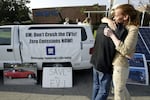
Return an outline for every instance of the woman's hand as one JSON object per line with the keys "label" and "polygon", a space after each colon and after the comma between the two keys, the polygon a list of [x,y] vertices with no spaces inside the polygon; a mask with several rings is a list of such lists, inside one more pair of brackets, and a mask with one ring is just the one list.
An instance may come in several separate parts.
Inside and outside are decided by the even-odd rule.
{"label": "woman's hand", "polygon": [[126,58],[131,59],[133,58],[134,53],[133,53],[129,55],[125,55]]}

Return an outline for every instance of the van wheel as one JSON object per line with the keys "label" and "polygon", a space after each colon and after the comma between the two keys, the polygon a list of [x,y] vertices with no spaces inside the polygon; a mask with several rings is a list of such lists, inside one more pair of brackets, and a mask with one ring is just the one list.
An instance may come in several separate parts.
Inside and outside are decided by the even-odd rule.
{"label": "van wheel", "polygon": [[32,75],[30,74],[29,73],[28,78],[32,78]]}

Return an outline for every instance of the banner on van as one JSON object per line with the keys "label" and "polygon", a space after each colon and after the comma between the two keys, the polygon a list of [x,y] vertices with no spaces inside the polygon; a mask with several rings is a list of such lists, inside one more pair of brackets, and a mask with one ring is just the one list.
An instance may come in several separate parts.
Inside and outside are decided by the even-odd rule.
{"label": "banner on van", "polygon": [[77,28],[75,29],[71,28],[65,29],[61,28],[56,29],[58,28],[52,29],[54,28],[46,29],[35,29],[29,30],[29,27],[25,27],[25,26],[21,28],[22,35],[21,33],[20,35],[20,39],[23,45],[22,51],[21,51],[23,59],[23,60],[29,62],[27,61],[33,62],[42,61],[40,60],[47,62],[66,62],[68,61],[81,62],[81,29]]}

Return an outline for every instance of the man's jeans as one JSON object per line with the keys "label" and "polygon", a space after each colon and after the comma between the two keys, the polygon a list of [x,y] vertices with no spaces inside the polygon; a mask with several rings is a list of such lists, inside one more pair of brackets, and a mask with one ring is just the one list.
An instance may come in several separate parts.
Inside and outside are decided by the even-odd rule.
{"label": "man's jeans", "polygon": [[107,96],[108,97],[111,84],[112,79],[112,75],[110,74],[104,73],[97,71],[94,67],[93,70],[93,91],[92,100],[107,100]]}

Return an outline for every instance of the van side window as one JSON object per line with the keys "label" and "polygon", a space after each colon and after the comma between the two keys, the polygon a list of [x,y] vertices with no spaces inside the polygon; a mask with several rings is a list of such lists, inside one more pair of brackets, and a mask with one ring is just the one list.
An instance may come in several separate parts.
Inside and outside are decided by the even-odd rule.
{"label": "van side window", "polygon": [[0,28],[0,45],[11,45],[11,28]]}
{"label": "van side window", "polygon": [[81,31],[81,40],[84,41],[87,39],[87,35],[84,28],[82,26]]}

